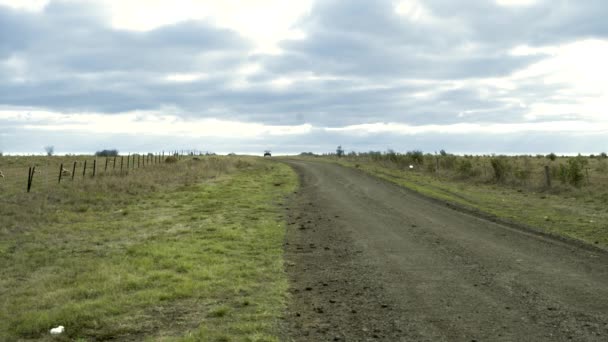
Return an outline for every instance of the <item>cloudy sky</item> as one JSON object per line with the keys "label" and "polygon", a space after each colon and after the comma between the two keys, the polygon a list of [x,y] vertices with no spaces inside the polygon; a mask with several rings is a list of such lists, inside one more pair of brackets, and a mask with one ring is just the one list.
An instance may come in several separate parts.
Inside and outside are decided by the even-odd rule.
{"label": "cloudy sky", "polygon": [[257,153],[270,148],[274,153],[331,152],[339,143],[348,151],[420,149],[429,153],[440,149],[461,153],[596,153],[608,150],[608,4],[605,0],[341,0],[49,0],[0,0],[0,152],[43,152],[43,146],[54,145],[57,153],[91,152],[106,148],[117,148],[124,153],[189,148],[219,152]]}

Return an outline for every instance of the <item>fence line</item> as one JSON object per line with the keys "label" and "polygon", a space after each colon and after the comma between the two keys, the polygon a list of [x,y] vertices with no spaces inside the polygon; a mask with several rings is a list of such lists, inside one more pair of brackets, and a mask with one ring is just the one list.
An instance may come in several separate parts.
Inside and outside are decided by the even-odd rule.
{"label": "fence line", "polygon": [[[131,159],[131,153],[127,154],[126,166],[124,162],[125,155],[120,155],[120,173],[117,173],[117,161],[118,155],[114,155],[112,159],[112,167],[109,173],[110,157],[106,156],[102,173],[101,166],[98,171],[97,158],[93,156],[92,165],[92,169],[88,178],[93,178],[105,175],[129,175],[129,169],[134,169],[146,168],[146,165],[161,165],[166,163],[165,155],[165,151],[160,152],[141,154],[133,154]],[[72,162],[72,172],[66,169],[66,162],[60,162],[57,176],[57,184],[61,184],[69,175],[74,182],[79,160]],[[30,193],[33,187],[35,174],[41,172],[37,170],[37,165],[28,167],[27,174],[26,192]],[[175,150],[169,155],[180,160],[187,155],[194,155],[192,151],[182,150]],[[83,180],[87,180],[87,167],[91,168],[90,160],[84,159],[82,165],[82,176]],[[45,175],[53,177],[51,172],[46,171]],[[42,186],[47,187],[50,186],[45,182]],[[46,164],[50,167],[53,164]],[[198,155],[202,155],[200,152]]]}

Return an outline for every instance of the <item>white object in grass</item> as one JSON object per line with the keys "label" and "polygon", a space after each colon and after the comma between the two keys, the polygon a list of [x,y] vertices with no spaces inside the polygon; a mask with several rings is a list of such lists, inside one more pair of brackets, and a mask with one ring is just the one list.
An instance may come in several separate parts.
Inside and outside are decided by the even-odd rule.
{"label": "white object in grass", "polygon": [[413,165],[409,165],[409,168],[412,169],[415,167]]}
{"label": "white object in grass", "polygon": [[51,329],[50,332],[53,335],[58,335],[64,332],[65,330],[64,326],[61,326],[61,325],[57,327]]}

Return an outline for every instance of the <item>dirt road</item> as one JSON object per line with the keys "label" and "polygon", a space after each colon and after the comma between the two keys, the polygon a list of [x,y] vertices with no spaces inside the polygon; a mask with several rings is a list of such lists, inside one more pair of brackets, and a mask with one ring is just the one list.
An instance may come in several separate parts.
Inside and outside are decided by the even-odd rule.
{"label": "dirt road", "polygon": [[289,222],[286,243],[286,267],[291,283],[291,299],[283,329],[285,341],[608,341],[608,254],[584,248],[494,223],[456,211],[397,186],[354,170],[331,164],[286,160],[300,174],[302,187],[294,197],[288,210]]}

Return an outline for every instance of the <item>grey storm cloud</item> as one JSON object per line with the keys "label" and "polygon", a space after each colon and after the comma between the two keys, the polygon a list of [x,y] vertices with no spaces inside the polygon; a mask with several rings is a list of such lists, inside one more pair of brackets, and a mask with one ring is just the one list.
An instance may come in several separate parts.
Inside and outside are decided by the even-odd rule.
{"label": "grey storm cloud", "polygon": [[[72,3],[52,2],[40,13],[32,13],[10,9],[0,6],[0,57],[6,60],[12,58],[24,63],[25,71],[5,66],[0,68],[0,73],[6,81],[19,72],[25,72],[25,81],[1,82],[0,87],[0,103],[7,105],[29,105],[65,111],[84,110],[106,112],[118,112],[139,109],[154,109],[165,103],[179,105],[181,101],[187,102],[190,96],[204,94],[220,87],[228,79],[216,71],[228,71],[245,62],[252,44],[230,30],[216,28],[206,22],[183,22],[146,32],[136,32],[111,29],[105,22],[98,9]],[[171,85],[161,79],[168,73],[182,73],[195,72],[211,73],[210,79],[195,84],[198,88],[182,89],[182,85]]]}
{"label": "grey storm cloud", "polygon": [[[543,59],[545,55],[517,56],[510,52],[519,45],[540,46],[563,44],[586,38],[605,39],[608,35],[607,7],[604,0],[570,1],[539,1],[531,6],[503,7],[492,1],[471,0],[467,1],[435,0],[420,1],[433,19],[415,21],[397,13],[393,0],[325,0],[314,2],[312,9],[293,26],[306,34],[304,39],[280,42],[281,55],[252,54],[255,45],[234,31],[217,27],[206,21],[185,21],[144,32],[113,29],[102,7],[53,0],[40,12],[28,12],[0,6],[0,105],[32,107],[71,113],[84,111],[111,114],[135,110],[156,110],[168,107],[177,109],[169,114],[190,117],[206,117],[281,125],[311,124],[316,127],[332,127],[381,122],[405,122],[409,124],[498,123],[519,122],[525,114],[523,109],[503,100],[491,85],[468,84],[452,87],[446,83],[507,76]],[[316,130],[306,137],[274,137],[274,143],[303,150],[319,141],[331,144],[347,141],[358,147],[398,148],[389,141],[402,141],[403,145],[431,144],[431,137],[382,135],[351,138]],[[561,86],[522,80],[508,96],[526,100],[560,101],[552,96]],[[172,73],[203,73],[206,77],[188,82],[169,82],[163,78]],[[444,137],[435,140],[470,150],[482,142],[484,138],[474,139],[472,147],[455,138]],[[260,64],[260,70],[248,76],[237,75],[234,71],[250,63]],[[269,82],[279,78],[294,79],[287,87],[272,87]],[[233,84],[244,77],[249,85],[238,87]],[[10,129],[2,127],[3,135],[8,137]],[[235,146],[229,145],[225,149],[238,150]]]}
{"label": "grey storm cloud", "polygon": [[[498,36],[488,41],[479,40],[471,33],[478,23],[447,19],[430,23],[410,21],[397,13],[393,1],[367,1],[363,0],[343,1],[328,0],[318,3],[309,17],[305,18],[301,24],[308,36],[307,40],[286,42],[281,46],[288,52],[285,56],[269,57],[266,62],[271,71],[282,73],[298,70],[315,70],[319,72],[370,78],[390,79],[396,77],[434,79],[451,79],[500,76],[508,74],[538,60],[538,57],[511,56],[509,52],[513,45],[497,43]],[[469,51],[463,47],[472,43],[479,45],[478,51]],[[506,33],[511,29],[510,24],[502,28]],[[458,2],[458,6],[465,7],[470,3]],[[486,16],[490,13],[481,12],[476,15]],[[500,15],[496,5],[493,12]]]}
{"label": "grey storm cloud", "polygon": [[567,42],[577,39],[592,38],[604,38],[608,36],[608,24],[605,19],[608,10],[605,1],[601,0],[570,1],[566,0],[540,0],[528,6],[506,8],[493,1],[471,0],[465,3],[446,0],[430,0],[424,2],[432,12],[441,17],[447,19],[451,18],[467,27],[470,39],[492,45],[517,44],[546,45]]}

